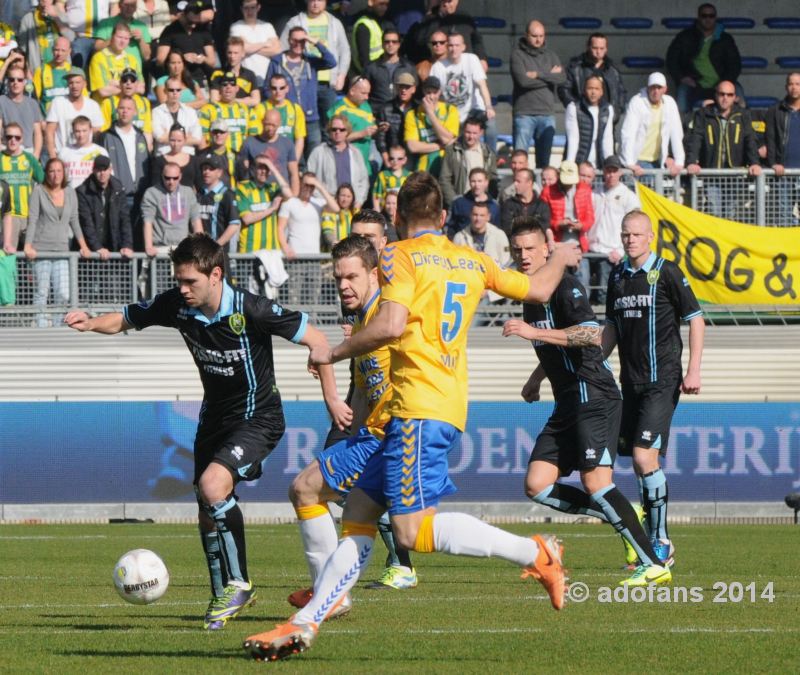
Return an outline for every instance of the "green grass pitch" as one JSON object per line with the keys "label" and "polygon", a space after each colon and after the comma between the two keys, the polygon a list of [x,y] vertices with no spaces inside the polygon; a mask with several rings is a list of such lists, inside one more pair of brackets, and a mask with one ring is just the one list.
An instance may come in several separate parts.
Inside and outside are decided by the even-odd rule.
{"label": "green grass pitch", "polygon": [[[311,651],[278,664],[255,663],[246,659],[240,645],[243,637],[284,621],[292,611],[284,598],[308,582],[296,526],[251,525],[248,529],[249,568],[259,593],[258,603],[220,632],[204,633],[201,620],[208,598],[207,579],[196,528],[188,525],[119,525],[0,526],[0,673],[216,673],[236,673],[263,670],[305,673],[463,673],[678,672],[797,672],[800,661],[800,575],[796,572],[799,529],[791,526],[674,526],[670,531],[677,548],[673,587],[692,589],[687,602],[599,602],[600,587],[613,588],[622,577],[622,543],[607,527],[597,525],[509,526],[515,533],[554,532],[563,538],[570,580],[587,584],[590,598],[583,603],[569,602],[562,612],[553,612],[541,587],[533,580],[520,581],[518,570],[502,561],[415,554],[421,585],[412,591],[370,591],[362,585],[379,574],[385,551],[378,541],[372,564],[354,593],[354,609],[349,616],[325,625]],[[153,549],[163,557],[171,572],[170,590],[157,604],[142,607],[126,604],[116,595],[111,579],[114,563],[124,551],[140,547]]]}

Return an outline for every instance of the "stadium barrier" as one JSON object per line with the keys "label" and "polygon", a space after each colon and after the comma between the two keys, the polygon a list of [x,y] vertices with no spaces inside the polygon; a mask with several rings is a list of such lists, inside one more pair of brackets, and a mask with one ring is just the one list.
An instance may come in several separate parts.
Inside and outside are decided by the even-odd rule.
{"label": "stadium barrier", "polygon": [[[193,518],[196,508],[192,487],[193,442],[200,401],[139,402],[40,402],[0,403],[0,417],[6,421],[0,441],[0,520],[35,518],[59,519],[125,513],[130,517],[168,518],[180,514]],[[796,403],[697,403],[678,406],[663,467],[670,481],[671,512],[677,517],[791,517],[782,499],[800,487],[800,406]],[[459,446],[450,455],[450,471],[459,491],[443,503],[444,510],[455,502],[470,504],[484,515],[503,518],[561,517],[557,512],[531,504],[524,498],[523,481],[532,445],[551,411],[553,403],[472,402],[467,425]],[[293,517],[286,498],[288,485],[321,448],[330,424],[323,402],[285,402],[287,432],[263,466],[263,475],[258,481],[240,485],[239,492],[248,512]],[[632,500],[639,494],[629,459],[618,459],[614,480]],[[568,480],[577,484],[575,473]]]}

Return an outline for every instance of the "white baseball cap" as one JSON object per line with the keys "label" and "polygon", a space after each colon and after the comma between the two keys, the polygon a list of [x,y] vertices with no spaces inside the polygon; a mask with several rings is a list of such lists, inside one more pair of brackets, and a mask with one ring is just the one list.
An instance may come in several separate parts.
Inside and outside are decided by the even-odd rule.
{"label": "white baseball cap", "polygon": [[650,87],[652,86],[667,87],[666,77],[661,72],[655,72],[650,74],[648,79],[647,86]]}

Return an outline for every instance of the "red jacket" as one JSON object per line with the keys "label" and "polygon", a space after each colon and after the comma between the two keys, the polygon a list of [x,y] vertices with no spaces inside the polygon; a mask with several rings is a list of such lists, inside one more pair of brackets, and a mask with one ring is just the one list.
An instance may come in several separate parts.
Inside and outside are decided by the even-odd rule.
{"label": "red jacket", "polygon": [[[576,185],[575,204],[575,210],[577,218],[581,224],[581,229],[579,235],[581,250],[587,252],[589,247],[587,233],[594,223],[595,218],[591,186],[581,182]],[[550,206],[551,214],[551,227],[556,241],[560,241],[563,233],[558,224],[564,220],[566,207],[566,199],[558,184],[544,187],[539,198]]]}

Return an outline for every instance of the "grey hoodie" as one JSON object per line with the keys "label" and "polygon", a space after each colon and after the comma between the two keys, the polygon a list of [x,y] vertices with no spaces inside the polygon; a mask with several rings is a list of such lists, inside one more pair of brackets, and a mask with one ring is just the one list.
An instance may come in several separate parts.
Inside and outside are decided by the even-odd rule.
{"label": "grey hoodie", "polygon": [[201,217],[194,191],[189,187],[180,185],[174,193],[168,193],[161,183],[147,189],[142,200],[141,209],[143,221],[153,223],[153,246],[169,246],[176,245],[190,233],[190,226],[192,221]]}
{"label": "grey hoodie", "polygon": [[[556,87],[565,81],[566,77],[564,71],[552,73],[551,69],[561,63],[556,53],[546,47],[538,48],[531,47],[526,37],[522,37],[511,53],[511,72],[514,85],[513,94],[513,115],[553,115],[557,99],[556,94]],[[537,77],[533,79],[526,74],[531,71],[536,71]]]}

